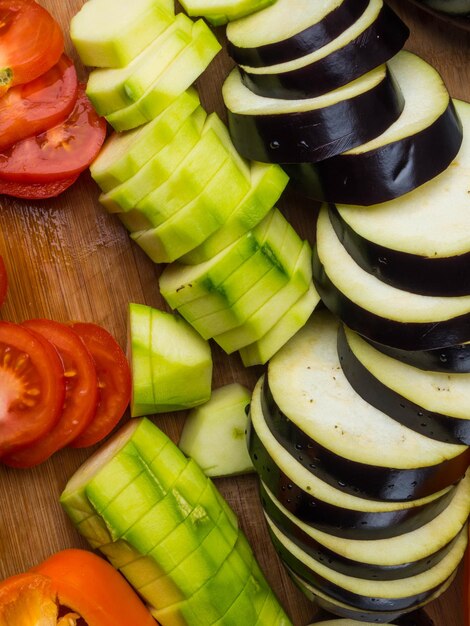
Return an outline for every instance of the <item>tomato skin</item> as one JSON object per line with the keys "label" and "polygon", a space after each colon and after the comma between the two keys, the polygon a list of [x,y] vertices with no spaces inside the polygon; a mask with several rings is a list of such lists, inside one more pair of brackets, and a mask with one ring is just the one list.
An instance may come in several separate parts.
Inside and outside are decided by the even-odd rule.
{"label": "tomato skin", "polygon": [[0,321],[0,408],[0,458],[23,446],[33,443],[50,431],[57,422],[62,411],[65,395],[65,386],[62,363],[56,349],[47,341],[18,324]]}
{"label": "tomato skin", "polygon": [[35,80],[12,88],[0,98],[0,150],[4,150],[20,140],[36,135],[62,122],[71,112],[76,102],[78,91],[78,81],[76,71],[72,61],[64,53],[54,66]]}
{"label": "tomato skin", "polygon": [[35,2],[28,0],[0,0],[0,95],[8,89],[16,85],[29,82],[37,78],[57,63],[64,49],[64,38],[60,26],[48,11]]}
{"label": "tomato skin", "polygon": [[98,379],[93,359],[85,345],[78,335],[68,326],[55,321],[40,319],[34,319],[21,323],[25,328],[40,335],[51,343],[56,348],[63,363],[66,390],[63,410],[59,419],[53,428],[33,444],[23,448],[3,457],[2,462],[9,466],[19,468],[33,467],[47,460],[51,455],[71,442],[87,428],[95,415],[98,399]]}
{"label": "tomato skin", "polygon": [[79,176],[78,174],[69,178],[45,183],[22,183],[10,181],[4,181],[0,179],[0,194],[6,195],[22,199],[41,200],[55,197],[66,191],[69,187],[75,183]]}
{"label": "tomato skin", "polygon": [[6,579],[0,582],[0,624],[57,624],[58,608],[56,602],[56,593],[52,580],[42,575],[34,573],[23,573]]}
{"label": "tomato skin", "polygon": [[8,286],[8,281],[6,269],[4,262],[2,257],[0,255],[0,306],[2,305],[6,297]]}
{"label": "tomato skin", "polygon": [[85,170],[98,154],[106,136],[106,121],[97,115],[85,93],[85,85],[80,84],[76,103],[70,115],[61,123],[37,135],[18,142],[0,154],[0,178],[5,180],[30,183],[55,181],[73,176]]}
{"label": "tomato skin", "polygon": [[129,403],[131,394],[131,374],[129,364],[123,351],[112,335],[106,330],[97,324],[76,322],[70,325],[80,336],[92,355],[97,370],[99,385],[99,397],[97,409],[95,416],[88,428],[76,439],[71,443],[69,447],[78,448],[87,447],[99,442],[113,430],[123,416]]}

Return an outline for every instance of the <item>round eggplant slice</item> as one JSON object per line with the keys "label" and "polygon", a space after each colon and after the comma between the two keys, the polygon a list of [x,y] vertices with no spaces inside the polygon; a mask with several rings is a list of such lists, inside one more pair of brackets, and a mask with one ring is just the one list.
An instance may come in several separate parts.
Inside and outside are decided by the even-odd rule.
{"label": "round eggplant slice", "polygon": [[331,157],[366,142],[382,133],[398,119],[405,105],[400,89],[385,64],[344,86],[317,98],[289,100],[257,96],[244,85],[238,67],[231,71],[223,86],[223,98],[228,111],[229,126],[233,142],[239,153],[249,159],[265,162],[290,163],[314,162]]}
{"label": "round eggplant slice", "polygon": [[309,526],[290,513],[268,489],[263,483],[260,487],[260,495],[264,512],[277,527],[292,541],[313,558],[344,574],[360,578],[378,580],[386,580],[403,578],[423,572],[441,560],[447,553],[466,522],[470,511],[470,477],[466,476],[460,483],[453,499],[440,515],[430,522],[415,530],[392,538],[366,541],[339,538]]}
{"label": "round eggplant slice", "polygon": [[380,611],[405,610],[427,601],[436,593],[438,589],[456,570],[464,554],[467,544],[467,526],[463,529],[447,555],[438,563],[426,571],[407,578],[383,581],[362,579],[338,573],[325,564],[317,562],[302,550],[268,520],[268,529],[275,548],[281,558],[294,572],[313,586],[336,600],[349,604],[360,610]]}
{"label": "round eggplant slice", "polygon": [[446,170],[459,151],[462,141],[462,124],[442,79],[436,70],[421,58],[409,52],[403,51],[389,61],[389,67],[397,81],[405,99],[405,106],[398,120],[373,140],[314,165],[308,163],[287,167],[286,171],[291,177],[294,185],[305,195],[318,200],[367,206],[382,203],[404,195],[431,180]]}
{"label": "round eggplant slice", "polygon": [[287,63],[264,66],[259,68],[242,65],[241,71],[244,84],[253,92],[261,96],[291,99],[316,97],[338,88],[356,79],[389,60],[402,49],[409,35],[409,30],[395,12],[381,0],[370,0],[368,8],[354,24],[328,45],[305,56]]}
{"label": "round eggplant slice", "polygon": [[325,305],[349,327],[373,341],[405,350],[423,350],[438,349],[470,341],[470,297],[435,297],[419,295],[397,289],[384,283],[360,268],[341,244],[329,219],[327,207],[322,207],[317,224],[317,242],[313,254],[313,276],[315,285]]}
{"label": "round eggplant slice", "polygon": [[[424,371],[390,357],[375,349],[372,345],[350,330],[346,329],[340,331],[338,338],[338,352],[343,372],[351,385],[364,400],[406,426],[430,438],[445,442],[470,444],[470,412],[468,406],[468,398],[470,390],[470,374],[454,374]],[[469,455],[465,452],[462,461],[468,463]]]}
{"label": "round eggplant slice", "polygon": [[320,2],[313,2],[309,0],[296,0],[295,10],[292,10],[292,0],[278,0],[272,5],[264,9],[262,13],[256,13],[227,25],[228,51],[237,64],[244,64],[256,67],[286,62],[310,53],[329,44],[359,19],[369,4],[369,0],[327,0]]}
{"label": "round eggplant slice", "polygon": [[[308,323],[270,360],[260,399],[264,419],[271,433],[282,446],[307,469],[322,480],[351,494],[366,498],[391,501],[403,501],[425,497],[451,485],[462,478],[470,461],[466,446],[440,443],[417,433],[370,403],[354,390],[342,370],[337,349],[338,324],[328,311],[323,310],[313,314]],[[331,391],[325,395],[325,388]]]}
{"label": "round eggplant slice", "polygon": [[383,353],[406,364],[416,367],[422,370],[437,372],[454,373],[470,373],[470,344],[462,344],[437,350],[415,351],[409,351],[387,346],[368,340],[370,344]]}
{"label": "round eggplant slice", "polygon": [[262,378],[256,386],[252,399],[248,437],[250,455],[258,475],[267,487],[292,514],[306,523],[327,533],[340,537],[369,540],[392,537],[418,528],[440,514],[453,498],[455,487],[448,488],[425,498],[403,502],[390,502],[369,500],[348,494],[326,483],[313,474],[302,465],[279,444],[268,428],[263,417],[260,401]]}
{"label": "round eggplant slice", "polygon": [[367,623],[385,623],[396,622],[397,626],[434,626],[434,622],[432,622],[424,612],[421,607],[435,600],[444,593],[445,593],[455,579],[456,573],[451,575],[426,602],[417,605],[406,610],[376,611],[362,611],[348,604],[335,600],[328,595],[317,589],[295,574],[287,565],[286,568],[293,581],[306,596],[311,601],[330,613],[353,620],[363,620]]}

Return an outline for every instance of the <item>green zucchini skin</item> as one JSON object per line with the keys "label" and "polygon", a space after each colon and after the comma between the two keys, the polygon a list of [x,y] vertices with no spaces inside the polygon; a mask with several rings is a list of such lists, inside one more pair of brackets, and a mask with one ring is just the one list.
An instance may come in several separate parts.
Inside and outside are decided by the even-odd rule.
{"label": "green zucchini skin", "polygon": [[[294,186],[303,194],[315,200],[345,204],[369,206],[395,199],[417,188],[435,177],[447,168],[459,151],[463,136],[462,125],[456,112],[454,104],[451,100],[446,110],[431,126],[414,135],[361,154],[340,154],[316,163],[291,164],[283,166]],[[363,184],[365,173],[367,178],[367,184]]]}
{"label": "green zucchini skin", "polygon": [[375,342],[403,350],[421,351],[436,350],[465,343],[470,340],[470,314],[466,313],[441,322],[402,322],[381,317],[361,307],[353,302],[337,289],[327,274],[320,260],[316,245],[313,251],[312,261],[314,284],[324,304],[351,329]]}
{"label": "green zucchini skin", "polygon": [[306,533],[286,516],[272,501],[261,483],[260,488],[261,501],[265,513],[270,519],[289,539],[295,543],[310,556],[319,562],[327,563],[330,568],[345,575],[372,580],[394,580],[415,575],[425,571],[440,561],[448,552],[455,543],[455,538],[436,552],[419,560],[394,566],[374,565],[359,562],[345,557],[327,548]]}
{"label": "green zucchini skin", "polygon": [[244,84],[252,91],[261,96],[289,99],[308,98],[323,95],[351,82],[389,60],[402,49],[409,36],[409,29],[392,9],[384,4],[377,17],[363,33],[348,44],[316,62],[301,68],[276,74],[259,74],[250,73],[247,68],[240,68]]}
{"label": "green zucchini skin", "polygon": [[383,539],[416,529],[432,519],[444,510],[454,495],[454,488],[430,502],[415,507],[387,512],[363,512],[346,509],[320,500],[310,493],[304,491],[297,485],[277,466],[275,461],[269,454],[250,422],[248,429],[248,448],[255,468],[260,478],[286,509],[298,518],[308,524],[335,536],[356,539]]}
{"label": "green zucchini skin", "polygon": [[312,52],[327,45],[353,24],[364,12],[368,4],[368,0],[344,0],[338,7],[326,15],[321,22],[315,23],[302,31],[288,38],[275,43],[266,44],[255,47],[241,47],[234,44],[230,41],[230,27],[228,31],[228,41],[227,48],[230,55],[237,64],[258,67],[287,62]]}
{"label": "green zucchini skin", "polygon": [[329,209],[330,220],[338,237],[350,255],[360,267],[380,280],[396,288],[426,296],[462,296],[470,294],[470,274],[468,270],[470,262],[470,252],[458,256],[448,257],[425,257],[401,251],[391,249],[366,239],[356,232],[344,221],[334,205],[330,204]]}
{"label": "green zucchini skin", "polygon": [[246,158],[257,161],[283,164],[292,163],[315,162],[332,157],[362,144],[381,134],[397,120],[404,108],[404,100],[400,90],[391,73],[387,70],[384,78],[373,88],[359,95],[322,108],[301,112],[251,115],[232,112],[228,108],[228,118],[229,128],[233,142],[239,153]]}
{"label": "green zucchini skin", "polygon": [[[347,459],[322,446],[298,427],[292,419],[282,413],[276,404],[269,386],[269,374],[264,381],[261,396],[262,411],[266,423],[272,434],[284,448],[313,474],[334,487],[341,486],[342,491],[368,499],[392,501],[408,501],[411,493],[414,499],[422,498],[437,492],[453,484],[463,476],[470,460],[470,455],[465,453],[434,466],[417,467],[412,469],[397,469],[361,463]],[[370,404],[389,415],[391,411],[387,411],[385,396],[390,390],[379,390],[380,383],[374,379],[370,381],[371,376],[357,360],[348,348],[342,327],[338,336],[338,354],[346,377],[356,392]],[[400,422],[406,426],[411,427],[408,421],[403,418],[404,409],[400,408],[401,412],[395,411],[392,417],[397,413]],[[421,417],[416,420],[416,414],[410,406],[410,419],[422,423],[425,418]],[[377,395],[371,389],[372,402],[367,391],[377,383]],[[358,384],[356,389],[355,380],[358,376],[365,381],[363,385]],[[427,428],[414,429],[429,437]],[[427,414],[424,409],[418,407],[419,411]],[[396,401],[402,403],[397,396]]]}

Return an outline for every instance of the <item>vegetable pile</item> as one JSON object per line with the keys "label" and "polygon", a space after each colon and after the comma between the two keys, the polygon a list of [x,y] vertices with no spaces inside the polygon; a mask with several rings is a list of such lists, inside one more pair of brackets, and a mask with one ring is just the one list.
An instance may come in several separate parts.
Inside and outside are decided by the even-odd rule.
{"label": "vegetable pile", "polygon": [[67,189],[96,156],[105,138],[106,124],[95,112],[84,92],[84,86],[78,83],[76,72],[72,62],[64,53],[64,39],[58,23],[46,10],[33,0],[1,0],[0,5],[0,19],[2,26],[0,47],[0,193],[22,198],[41,199],[58,195]]}

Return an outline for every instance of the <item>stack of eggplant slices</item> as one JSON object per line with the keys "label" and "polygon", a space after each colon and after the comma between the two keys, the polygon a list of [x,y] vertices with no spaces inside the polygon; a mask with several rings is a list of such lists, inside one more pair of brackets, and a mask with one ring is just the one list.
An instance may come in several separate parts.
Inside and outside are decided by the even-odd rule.
{"label": "stack of eggplant slices", "polygon": [[222,88],[232,136],[238,150],[249,159],[283,164],[292,181],[310,198],[323,202],[317,221],[313,266],[315,283],[326,308],[316,311],[303,329],[272,358],[252,397],[249,450],[260,479],[262,502],[274,545],[295,581],[307,595],[337,615],[367,622],[386,623],[435,599],[449,587],[466,548],[470,495],[469,457],[470,431],[470,104],[451,98],[438,72],[420,57],[402,49],[410,32],[396,14],[380,0],[278,0],[272,6],[227,26],[229,50],[237,64]]}

